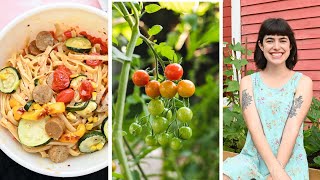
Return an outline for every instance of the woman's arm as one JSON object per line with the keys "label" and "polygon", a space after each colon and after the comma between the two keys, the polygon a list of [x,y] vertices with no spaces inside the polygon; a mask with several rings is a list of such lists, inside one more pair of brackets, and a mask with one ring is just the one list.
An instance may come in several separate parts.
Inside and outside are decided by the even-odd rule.
{"label": "woman's arm", "polygon": [[304,120],[310,107],[312,100],[313,92],[312,81],[309,77],[305,76],[303,76],[299,82],[294,99],[294,101],[287,120],[282,137],[280,145],[277,156],[278,161],[282,164],[284,168],[288,162],[292,154],[292,151],[296,142],[296,139],[298,135],[300,127]]}
{"label": "woman's arm", "polygon": [[257,150],[267,166],[271,175],[275,172],[280,172],[286,176],[287,176],[285,172],[272,152],[271,148],[266,139],[256,107],[254,102],[253,93],[252,83],[251,78],[250,76],[245,76],[247,77],[242,78],[240,85],[240,101],[243,113],[243,116],[248,128],[249,132],[251,133],[252,139],[254,143]]}

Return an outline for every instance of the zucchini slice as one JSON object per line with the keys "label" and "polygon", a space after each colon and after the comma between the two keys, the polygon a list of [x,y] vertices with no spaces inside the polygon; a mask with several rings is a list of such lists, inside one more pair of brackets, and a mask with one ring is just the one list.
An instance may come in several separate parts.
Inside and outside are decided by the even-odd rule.
{"label": "zucchini slice", "polygon": [[12,67],[6,67],[0,70],[0,91],[4,93],[9,94],[14,93],[19,86],[21,77],[20,74],[16,68]]}
{"label": "zucchini slice", "polygon": [[73,106],[68,106],[66,107],[66,111],[72,112],[84,110],[88,105],[90,101],[86,101],[86,102],[77,103]]}
{"label": "zucchini slice", "polygon": [[102,148],[105,144],[107,140],[103,133],[99,131],[92,131],[87,133],[82,137],[80,138],[78,144],[80,152],[87,153],[91,153],[102,149]]}
{"label": "zucchini slice", "polygon": [[91,113],[96,110],[98,105],[97,104],[95,101],[91,100],[87,102],[89,102],[89,103],[86,108],[80,111],[76,111],[76,113],[83,117],[88,117],[92,115]]}
{"label": "zucchini slice", "polygon": [[18,134],[20,142],[25,145],[31,147],[39,146],[47,144],[51,139],[47,134],[45,130],[45,125],[48,118],[43,118],[43,119],[35,121],[33,120],[28,120],[22,119],[19,121],[18,130]]}
{"label": "zucchini slice", "polygon": [[83,37],[72,37],[74,38],[69,38],[66,42],[65,44],[68,49],[73,51],[75,52],[82,53],[86,53],[90,52],[90,51],[92,47],[91,43],[87,38]]}
{"label": "zucchini slice", "polygon": [[34,102],[34,100],[29,100],[31,101],[28,101],[24,107],[25,110],[28,111]]}
{"label": "zucchini slice", "polygon": [[108,141],[108,124],[107,120],[108,122],[108,117],[106,117],[103,121],[101,125],[101,130],[102,132],[106,137]]}
{"label": "zucchini slice", "polygon": [[78,88],[80,85],[82,81],[87,79],[87,76],[82,74],[76,77],[71,80],[70,87],[74,89],[78,89]]}

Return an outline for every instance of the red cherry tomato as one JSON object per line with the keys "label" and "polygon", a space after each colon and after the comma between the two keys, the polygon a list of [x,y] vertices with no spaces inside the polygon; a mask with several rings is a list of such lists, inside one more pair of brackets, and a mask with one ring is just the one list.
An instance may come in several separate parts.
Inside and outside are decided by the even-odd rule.
{"label": "red cherry tomato", "polygon": [[159,88],[161,96],[167,98],[172,98],[176,95],[177,91],[177,87],[175,83],[171,81],[167,80],[166,80],[161,83]]}
{"label": "red cherry tomato", "polygon": [[181,80],[178,84],[177,88],[178,94],[182,97],[186,98],[192,96],[194,94],[195,90],[195,86],[193,82],[189,80]]}
{"label": "red cherry tomato", "polygon": [[54,74],[52,85],[52,89],[55,91],[60,91],[65,89],[69,87],[70,81],[70,79],[68,75],[62,71],[55,71]]}
{"label": "red cherry tomato", "polygon": [[148,83],[150,78],[148,73],[146,71],[142,70],[138,70],[136,71],[135,71],[132,78],[133,82],[136,86],[144,86]]}
{"label": "red cherry tomato", "polygon": [[72,101],[74,97],[75,92],[73,91],[75,90],[70,89],[66,89],[64,90],[59,93],[58,94],[56,98],[56,102],[61,102],[68,103]]}
{"label": "red cherry tomato", "polygon": [[[86,60],[86,62],[85,60],[86,64],[92,67],[98,66],[102,64],[102,60]],[[95,53],[90,54],[93,55],[99,55],[101,54]]]}
{"label": "red cherry tomato", "polygon": [[183,75],[183,69],[181,65],[176,63],[172,63],[174,64],[168,64],[170,65],[166,66],[165,71],[165,75],[168,80],[177,80],[181,79],[181,78]]}
{"label": "red cherry tomato", "polygon": [[71,70],[65,66],[63,65],[59,65],[55,71],[62,71],[68,75],[70,77],[72,74]]}
{"label": "red cherry tomato", "polygon": [[84,101],[90,100],[92,96],[92,91],[93,93],[94,89],[90,81],[86,80],[82,81],[82,82],[79,88],[79,92],[80,98]]}
{"label": "red cherry tomato", "polygon": [[72,34],[70,30],[68,30],[64,32],[65,37],[68,39],[72,37]]}
{"label": "red cherry tomato", "polygon": [[148,96],[152,98],[156,98],[156,97],[160,96],[160,89],[159,91],[160,82],[159,82],[155,80],[151,80],[153,81],[149,81],[145,87],[145,91]]}

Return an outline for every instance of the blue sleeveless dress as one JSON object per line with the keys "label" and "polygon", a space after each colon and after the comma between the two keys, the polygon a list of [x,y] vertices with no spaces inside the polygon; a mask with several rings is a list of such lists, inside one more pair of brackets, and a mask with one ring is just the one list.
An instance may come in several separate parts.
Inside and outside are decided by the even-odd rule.
{"label": "blue sleeveless dress", "polygon": [[[276,156],[279,148],[283,132],[293,101],[297,85],[303,74],[296,72],[288,82],[280,88],[271,88],[264,84],[260,76],[260,72],[258,72],[251,75],[253,86],[253,92],[254,100],[261,122],[265,135],[274,155]],[[226,159],[223,164],[223,173],[234,180],[248,180],[253,178],[257,180],[266,179],[270,173],[266,165],[256,149],[252,139],[250,133],[248,132],[245,144],[240,154],[234,157]],[[285,170],[292,180],[307,180],[309,179],[307,158],[303,141],[303,124],[302,124],[291,156],[285,168]]]}

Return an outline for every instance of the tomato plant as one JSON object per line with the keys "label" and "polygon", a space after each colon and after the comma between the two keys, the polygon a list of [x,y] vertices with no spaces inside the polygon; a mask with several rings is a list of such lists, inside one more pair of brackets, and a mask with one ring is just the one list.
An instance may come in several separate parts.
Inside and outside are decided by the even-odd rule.
{"label": "tomato plant", "polygon": [[[148,179],[149,170],[139,166],[141,161],[145,161],[144,157],[160,147],[161,157],[158,158],[163,162],[163,171],[157,175],[164,179],[185,179],[189,177],[196,179],[214,179],[207,173],[203,172],[204,176],[191,175],[185,168],[190,169],[190,165],[193,161],[190,157],[185,157],[184,152],[203,162],[207,162],[209,158],[202,159],[203,148],[215,155],[213,143],[208,143],[209,139],[216,135],[216,131],[208,128],[207,123],[199,123],[199,119],[203,122],[208,122],[208,113],[211,121],[216,120],[216,106],[210,106],[217,101],[209,101],[212,96],[216,97],[219,93],[215,91],[216,81],[211,74],[217,72],[217,66],[210,63],[219,61],[211,61],[211,57],[207,58],[206,52],[214,52],[215,57],[219,55],[214,45],[205,39],[216,36],[213,31],[219,26],[204,25],[198,26],[200,14],[192,13],[176,13],[179,23],[172,32],[166,33],[169,28],[156,23],[149,24],[145,18],[161,9],[165,11],[166,7],[155,3],[148,3],[145,8],[143,3],[130,3],[113,2],[113,16],[120,20],[113,26],[115,30],[112,34],[114,67],[116,72],[121,69],[121,73],[115,73],[113,77],[114,89],[115,112],[113,118],[113,147],[114,157],[119,160],[122,177],[116,175],[116,178],[131,179]],[[177,162],[180,157],[187,160],[188,168]],[[213,167],[194,163],[198,169]],[[209,63],[206,71],[202,71],[204,63]],[[169,171],[176,175],[172,177],[168,176]],[[130,76],[133,83],[127,83]],[[195,93],[195,84],[197,84],[197,93]],[[160,36],[164,37],[165,41],[160,40]],[[192,111],[197,111],[194,118]],[[208,138],[201,137],[200,133],[208,137]],[[185,27],[189,27],[193,30],[186,30]],[[183,37],[187,31],[185,42]],[[202,38],[202,34],[206,34],[206,38]],[[202,31],[194,30],[199,27]],[[213,94],[206,94],[209,90]],[[147,23],[145,27],[141,22]],[[138,128],[140,133],[135,133]],[[211,27],[205,29],[201,27]],[[192,40],[192,45],[188,42]],[[180,109],[183,107],[188,110]],[[201,155],[197,153],[201,151]],[[131,133],[122,132],[127,131]]]}

